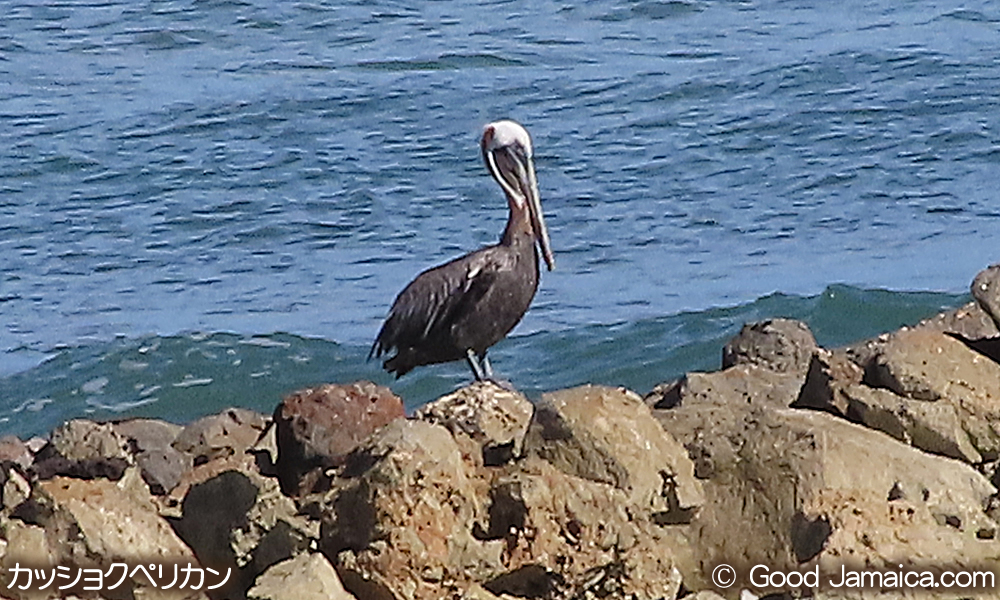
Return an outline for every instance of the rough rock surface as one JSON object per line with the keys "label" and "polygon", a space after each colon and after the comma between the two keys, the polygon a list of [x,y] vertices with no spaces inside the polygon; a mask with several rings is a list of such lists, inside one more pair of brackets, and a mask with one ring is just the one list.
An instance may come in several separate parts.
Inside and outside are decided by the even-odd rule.
{"label": "rough rock surface", "polygon": [[808,367],[811,356],[817,349],[816,341],[807,325],[800,321],[789,319],[774,319],[745,325],[739,334],[723,347],[722,369],[741,364],[750,364],[763,366],[773,371],[803,373]]}
{"label": "rough rock surface", "polygon": [[471,578],[484,579],[500,571],[501,542],[478,540],[473,535],[474,524],[481,519],[482,510],[470,466],[463,460],[458,445],[444,427],[420,421],[396,420],[376,432],[370,440],[349,457],[343,477],[335,488],[319,500],[323,522],[318,547],[336,564],[344,585],[358,597],[391,598],[434,598],[442,596],[442,585]]}
{"label": "rough rock surface", "polygon": [[500,465],[521,455],[524,438],[534,411],[533,404],[522,394],[508,390],[489,382],[477,382],[425,405],[416,411],[415,418],[444,426],[454,434],[468,436],[480,450],[483,464],[490,466]]}
{"label": "rough rock surface", "polygon": [[275,411],[274,418],[278,450],[277,467],[279,478],[286,493],[298,493],[302,487],[311,488],[312,481],[303,482],[303,476],[312,471],[342,464],[345,456],[378,429],[390,422],[405,416],[402,400],[387,388],[368,382],[359,382],[345,385],[326,385],[297,392],[285,398]]}
{"label": "rough rock surface", "polygon": [[265,416],[257,412],[238,408],[230,408],[217,415],[209,415],[190,424],[179,433],[172,444],[175,449],[194,457],[195,464],[202,464],[214,459],[241,455],[259,439],[269,422]]}
{"label": "rough rock surface", "polygon": [[336,572],[323,555],[315,553],[304,553],[296,557],[276,564],[260,575],[247,595],[248,600],[355,600],[355,597],[345,590]]}
{"label": "rough rock surface", "polygon": [[144,479],[154,494],[161,495],[167,494],[180,482],[182,478],[193,466],[195,456],[175,449],[173,443],[185,428],[177,425],[150,419],[132,419],[113,424],[113,431],[120,437],[126,440]]}
{"label": "rough rock surface", "polygon": [[525,445],[527,452],[541,457],[569,475],[609,484],[624,491],[632,503],[661,515],[665,519],[684,519],[704,501],[700,484],[694,477],[693,466],[684,449],[668,434],[661,429],[640,397],[628,390],[595,386],[584,386],[579,388],[544,394],[539,402]]}
{"label": "rough rock surface", "polygon": [[[934,332],[915,330],[898,333],[883,347],[867,371],[865,381],[873,386],[886,388],[905,398],[933,403],[944,402],[952,406],[964,430],[969,434],[973,446],[984,459],[993,460],[1000,456],[1000,365],[976,352],[952,337]],[[954,416],[942,426],[951,430]]]}
{"label": "rough rock surface", "polygon": [[995,325],[1000,329],[1000,264],[990,267],[979,273],[975,278],[971,286],[971,292],[977,303],[992,319]]}

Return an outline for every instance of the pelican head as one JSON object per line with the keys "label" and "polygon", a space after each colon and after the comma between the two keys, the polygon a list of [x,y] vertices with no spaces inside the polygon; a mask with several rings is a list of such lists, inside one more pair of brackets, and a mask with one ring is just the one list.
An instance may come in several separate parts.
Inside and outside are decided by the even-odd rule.
{"label": "pelican head", "polygon": [[532,156],[532,144],[530,136],[524,127],[512,120],[502,120],[485,125],[481,143],[481,150],[488,170],[503,189],[513,210],[526,211],[530,220],[533,234],[549,270],[554,268],[554,257],[550,246],[549,237],[541,207]]}

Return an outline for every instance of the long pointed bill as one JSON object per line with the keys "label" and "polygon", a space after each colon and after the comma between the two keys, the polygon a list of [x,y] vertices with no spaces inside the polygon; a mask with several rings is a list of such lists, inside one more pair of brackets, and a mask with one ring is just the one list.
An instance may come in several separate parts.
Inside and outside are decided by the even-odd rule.
{"label": "long pointed bill", "polygon": [[526,198],[533,229],[545,263],[550,271],[555,268],[555,262],[542,209],[532,160],[529,157],[526,161],[527,165],[527,171],[528,185],[525,190],[527,198]]}

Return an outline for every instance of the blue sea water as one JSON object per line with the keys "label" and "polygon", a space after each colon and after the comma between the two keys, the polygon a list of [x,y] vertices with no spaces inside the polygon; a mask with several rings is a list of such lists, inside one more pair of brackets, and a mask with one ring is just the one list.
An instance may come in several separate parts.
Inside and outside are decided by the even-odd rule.
{"label": "blue sea water", "polygon": [[1000,259],[995,233],[1000,225],[996,178],[1000,154],[1000,8],[988,2],[595,0],[590,2],[440,1],[295,2],[62,0],[0,2],[0,251],[0,432],[39,433],[68,417],[148,415],[183,421],[235,404],[269,412],[283,393],[307,384],[367,378],[392,385],[413,408],[467,379],[464,364],[427,367],[394,382],[363,359],[395,294],[420,270],[496,240],[507,217],[503,197],[481,165],[477,144],[484,123],[509,116],[525,124],[534,136],[539,183],[557,261],[520,327],[492,353],[495,369],[530,394],[589,381],[647,389],[689,369],[716,368],[721,344],[747,320],[789,315],[808,320],[821,342],[832,346],[884,331],[962,302],[975,272]]}

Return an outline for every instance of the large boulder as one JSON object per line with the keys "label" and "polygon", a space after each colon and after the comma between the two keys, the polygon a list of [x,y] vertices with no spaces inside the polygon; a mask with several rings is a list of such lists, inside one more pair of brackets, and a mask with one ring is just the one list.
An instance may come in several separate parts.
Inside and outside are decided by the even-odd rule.
{"label": "large boulder", "polygon": [[[688,589],[712,588],[709,576],[713,566],[723,563],[733,565],[744,579],[750,567],[761,563],[782,571],[816,563],[827,567],[851,554],[869,556],[873,564],[889,564],[904,552],[916,557],[930,556],[956,564],[983,563],[1000,558],[1000,546],[980,537],[997,527],[983,509],[996,490],[982,475],[963,463],[922,453],[890,437],[821,412],[786,409],[762,409],[703,402],[655,412],[660,421],[699,461],[707,501],[685,532],[692,551],[690,563],[679,563]],[[921,516],[921,525],[933,528],[918,535],[905,527],[895,533],[896,545],[867,548],[863,532],[850,530],[852,505],[835,499],[857,498],[871,514],[893,514],[902,495]]]}
{"label": "large boulder", "polygon": [[523,442],[534,411],[533,405],[523,394],[506,389],[490,382],[477,382],[429,403],[415,411],[415,418],[444,426],[458,438],[467,437],[477,449],[477,460],[488,467],[500,465],[521,455]]}
{"label": "large boulder", "polygon": [[675,565],[673,541],[652,519],[649,511],[639,511],[626,491],[610,484],[570,475],[536,456],[531,456],[495,479],[491,490],[488,525],[481,537],[490,540],[502,540],[505,548],[503,555],[504,572],[483,584],[493,594],[535,598],[625,598],[633,600],[655,600],[675,597],[681,584],[680,572]]}
{"label": "large boulder", "polygon": [[348,456],[341,476],[334,480],[331,491],[304,500],[304,512],[319,514],[322,520],[319,548],[337,568],[346,589],[359,598],[399,599],[435,599],[452,595],[463,582],[488,580],[501,571],[502,541],[477,539],[473,534],[476,524],[484,520],[482,503],[487,486],[477,479],[474,467],[464,460],[459,447],[447,428],[422,421],[398,419],[377,431],[370,439]]}
{"label": "large boulder", "polygon": [[815,339],[807,325],[801,321],[779,318],[744,325],[739,334],[727,343],[723,348],[722,369],[741,364],[751,364],[765,367],[773,371],[804,374],[808,367],[811,355],[818,349]]}
{"label": "large boulder", "polygon": [[658,425],[650,410],[639,396],[624,389],[589,385],[546,394],[540,400],[525,443],[525,452],[541,457],[569,475],[608,484],[622,490],[631,503],[641,510],[656,514],[659,519],[670,521],[685,521],[704,502],[701,486],[694,476],[694,466],[684,448]]}
{"label": "large boulder", "polygon": [[322,470],[341,464],[347,455],[378,429],[390,422],[405,416],[402,400],[385,387],[368,381],[342,385],[326,385],[302,390],[286,397],[276,409],[274,415],[277,445],[277,472],[283,490],[290,495],[310,491],[322,477]]}
{"label": "large boulder", "polygon": [[[887,389],[904,398],[927,402],[943,402],[951,405],[977,452],[986,460],[994,460],[1000,457],[1000,365],[969,348],[966,344],[950,336],[931,331],[911,330],[898,332],[883,346],[867,369],[865,382],[873,386]],[[953,425],[949,422],[943,425],[950,429]]]}
{"label": "large boulder", "polygon": [[[72,569],[91,569],[109,573],[114,563],[128,564],[129,574],[116,593],[138,598],[205,598],[205,589],[164,590],[158,585],[170,582],[169,574],[150,573],[148,565],[164,566],[164,571],[174,564],[200,566],[195,556],[159,514],[150,494],[136,469],[130,468],[117,483],[103,478],[88,480],[59,476],[36,483],[29,498],[16,509],[5,526],[8,543],[1,580],[5,581],[17,561],[24,565],[33,554],[44,565],[62,565]],[[26,553],[25,543],[34,543],[36,548]],[[220,572],[218,580],[211,580],[211,584],[218,583],[225,574]],[[145,571],[134,571],[140,564]]]}
{"label": "large boulder", "polygon": [[887,389],[871,387],[863,383],[864,375],[861,369],[842,353],[822,351],[814,355],[806,380],[793,407],[823,410],[888,434],[897,439],[927,452],[959,459],[974,464],[982,463],[982,457],[976,449],[963,425],[958,409],[952,403],[918,400],[901,396]]}

